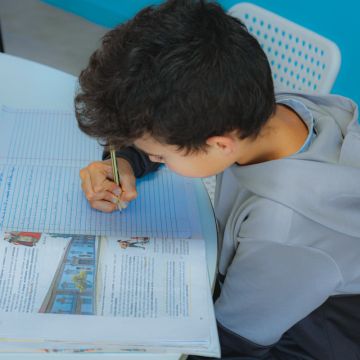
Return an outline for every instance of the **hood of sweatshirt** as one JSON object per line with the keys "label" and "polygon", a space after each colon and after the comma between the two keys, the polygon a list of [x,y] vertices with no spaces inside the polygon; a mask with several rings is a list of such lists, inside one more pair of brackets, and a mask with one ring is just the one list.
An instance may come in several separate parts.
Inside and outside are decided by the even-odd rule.
{"label": "hood of sweatshirt", "polygon": [[286,158],[245,166],[233,166],[232,171],[240,183],[250,191],[260,196],[282,204],[290,208],[308,218],[334,230],[350,236],[360,237],[360,125],[358,119],[358,108],[354,102],[344,97],[332,95],[320,96],[295,93],[278,93],[277,101],[288,98],[298,99],[314,114],[314,126],[317,136],[307,151]]}

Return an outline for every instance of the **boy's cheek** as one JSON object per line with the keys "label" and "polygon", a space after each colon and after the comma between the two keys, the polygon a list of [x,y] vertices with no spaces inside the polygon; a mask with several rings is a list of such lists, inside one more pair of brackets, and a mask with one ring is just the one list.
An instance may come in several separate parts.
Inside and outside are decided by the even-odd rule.
{"label": "boy's cheek", "polygon": [[178,174],[178,175],[185,176],[192,176],[190,175],[189,174],[189,169],[183,168],[185,167],[178,165],[180,164],[165,163],[165,166],[170,170]]}
{"label": "boy's cheek", "polygon": [[209,176],[208,174],[200,169],[196,166],[192,165],[186,166],[174,165],[170,164],[166,164],[169,170],[173,171],[179,175],[187,177],[192,177],[197,178]]}

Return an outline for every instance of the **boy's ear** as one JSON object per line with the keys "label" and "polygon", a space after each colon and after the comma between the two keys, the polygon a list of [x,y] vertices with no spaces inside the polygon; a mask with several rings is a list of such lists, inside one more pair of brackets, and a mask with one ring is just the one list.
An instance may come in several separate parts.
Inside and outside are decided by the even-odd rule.
{"label": "boy's ear", "polygon": [[206,144],[216,151],[219,151],[225,155],[230,154],[235,151],[235,140],[233,136],[231,135],[224,135],[220,136],[213,136],[207,139]]}

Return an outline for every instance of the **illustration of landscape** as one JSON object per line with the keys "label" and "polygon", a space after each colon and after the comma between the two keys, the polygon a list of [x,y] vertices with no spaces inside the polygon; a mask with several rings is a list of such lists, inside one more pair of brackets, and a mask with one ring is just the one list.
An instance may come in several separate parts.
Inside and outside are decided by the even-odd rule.
{"label": "illustration of landscape", "polygon": [[59,265],[48,293],[40,309],[40,312],[48,313],[69,314],[94,315],[96,312],[96,280],[98,256],[98,237],[90,235],[85,235],[53,234],[58,237],[72,238],[68,245],[63,258]]}
{"label": "illustration of landscape", "polygon": [[[16,273],[15,277],[10,275],[3,279],[2,286],[9,291],[2,294],[2,309],[14,308],[28,311],[30,304],[34,304],[34,300],[37,293],[36,286],[38,276],[47,268],[45,264],[49,261],[54,261],[51,265],[52,270],[43,277],[42,289],[37,301],[36,311],[43,313],[87,315],[96,315],[99,296],[97,289],[100,289],[98,272],[99,264],[100,242],[106,239],[99,236],[33,232],[23,231],[6,231],[3,240],[9,244],[11,250],[2,249],[3,266],[9,274]],[[151,239],[147,236],[133,236],[113,240],[117,250],[121,252],[143,252],[148,246]],[[10,300],[15,297],[22,300],[18,302]],[[38,256],[42,256],[41,262],[36,260]],[[55,252],[58,256],[51,258]]]}

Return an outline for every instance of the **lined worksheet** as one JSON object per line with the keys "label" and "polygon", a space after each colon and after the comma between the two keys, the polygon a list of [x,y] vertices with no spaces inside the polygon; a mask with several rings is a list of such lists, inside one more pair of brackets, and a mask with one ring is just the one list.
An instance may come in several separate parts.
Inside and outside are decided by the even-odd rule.
{"label": "lined worksheet", "polygon": [[167,237],[191,237],[199,220],[196,210],[194,183],[190,180],[179,176],[163,168],[138,181],[137,186],[139,196],[125,211],[108,214],[97,211],[90,207],[80,187],[79,170],[90,162],[101,159],[102,147],[94,140],[86,136],[79,130],[73,113],[58,111],[13,109],[2,106],[0,113],[0,230],[38,231],[70,233],[74,234],[142,236]]}
{"label": "lined worksheet", "polygon": [[83,134],[78,128],[76,120],[72,112],[60,111],[13,109],[3,106],[0,109],[0,163],[4,164],[20,165],[24,164],[39,165],[43,166],[48,165],[52,166],[57,165],[64,166],[68,165],[77,166],[84,166],[90,161],[101,160],[102,148],[96,141]]}

